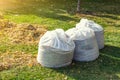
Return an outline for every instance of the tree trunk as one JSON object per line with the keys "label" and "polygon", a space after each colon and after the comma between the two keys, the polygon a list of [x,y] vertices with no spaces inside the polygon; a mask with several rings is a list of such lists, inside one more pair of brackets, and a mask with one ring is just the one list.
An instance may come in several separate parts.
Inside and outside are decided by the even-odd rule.
{"label": "tree trunk", "polygon": [[78,0],[77,7],[77,13],[80,13],[80,5],[81,1],[80,3],[81,0]]}

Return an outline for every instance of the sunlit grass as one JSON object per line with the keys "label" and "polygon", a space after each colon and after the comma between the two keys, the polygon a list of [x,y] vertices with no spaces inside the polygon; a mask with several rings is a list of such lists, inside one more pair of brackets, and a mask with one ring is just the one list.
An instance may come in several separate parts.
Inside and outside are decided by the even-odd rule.
{"label": "sunlit grass", "polygon": [[[70,20],[66,21],[66,19],[64,22],[64,18],[62,22],[62,17],[60,21],[58,17],[58,20],[56,17],[55,19],[53,15],[53,18],[51,18],[47,17],[49,18],[43,17],[41,15],[41,17],[33,15],[5,15],[5,18],[10,19],[10,20],[15,22],[18,23],[27,23],[38,24],[48,26],[46,27],[50,30],[57,28],[62,28],[66,30],[70,28],[70,27],[74,27],[76,22],[75,20]],[[52,17],[52,15],[50,16]]]}

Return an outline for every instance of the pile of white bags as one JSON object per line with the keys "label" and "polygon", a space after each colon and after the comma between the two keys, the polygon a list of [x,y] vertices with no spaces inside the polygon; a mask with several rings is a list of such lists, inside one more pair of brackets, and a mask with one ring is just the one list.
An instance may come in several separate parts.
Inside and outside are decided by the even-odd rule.
{"label": "pile of white bags", "polygon": [[74,42],[68,37],[62,29],[58,29],[51,31],[47,31],[42,37],[40,40],[39,44],[39,48],[38,53],[37,60],[42,66],[54,68],[61,67],[69,65],[72,61],[73,57],[73,54],[75,46]]}
{"label": "pile of white bags", "polygon": [[95,36],[94,31],[93,30],[89,28],[83,27],[84,28],[76,29],[78,28],[73,28],[66,31],[66,33],[75,43],[74,58],[74,60],[81,61],[92,61],[96,59],[99,55],[99,51]]}
{"label": "pile of white bags", "polygon": [[81,29],[83,27],[87,27],[93,30],[94,30],[97,42],[99,49],[105,48],[104,47],[104,31],[102,27],[98,24],[91,20],[85,19],[81,19],[80,23],[76,24],[76,28]]}
{"label": "pile of white bags", "polygon": [[93,21],[85,19],[81,19],[81,20],[77,25],[76,23],[76,28],[74,28],[70,29],[65,32],[61,29],[57,29],[52,31],[47,31],[41,38],[39,44],[39,46],[37,60],[42,66],[53,68],[61,67],[65,66],[70,65],[73,59],[77,61],[92,61],[98,58],[99,54],[99,49],[102,49],[104,46],[104,31],[102,27],[98,24]]}

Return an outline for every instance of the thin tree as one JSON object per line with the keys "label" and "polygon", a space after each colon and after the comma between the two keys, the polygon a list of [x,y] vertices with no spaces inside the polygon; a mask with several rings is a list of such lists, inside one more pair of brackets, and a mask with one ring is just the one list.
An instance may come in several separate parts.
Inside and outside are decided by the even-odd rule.
{"label": "thin tree", "polygon": [[80,13],[80,8],[81,0],[78,0],[77,7],[77,13]]}

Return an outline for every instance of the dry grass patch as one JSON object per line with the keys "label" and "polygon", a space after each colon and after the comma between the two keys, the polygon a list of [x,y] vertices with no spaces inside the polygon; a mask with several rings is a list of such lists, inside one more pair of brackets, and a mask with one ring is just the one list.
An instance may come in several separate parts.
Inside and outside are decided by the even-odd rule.
{"label": "dry grass patch", "polygon": [[33,43],[31,44],[38,43],[41,36],[47,31],[45,26],[43,26],[35,24],[26,24],[28,23],[24,24],[26,23],[22,24],[18,24],[11,22],[8,20],[1,19],[0,22],[0,34],[6,36],[11,43],[19,43],[28,44],[26,43],[30,44]]}
{"label": "dry grass patch", "polygon": [[11,53],[7,52],[9,53],[0,54],[0,71],[6,70],[12,68],[17,67],[21,67],[19,66],[23,67],[21,66],[27,66],[31,67],[37,65],[36,56],[37,55],[27,54],[23,52],[19,52],[15,51],[17,52]]}
{"label": "dry grass patch", "polygon": [[[45,26],[41,26],[36,24],[17,24],[8,20],[2,19],[0,19],[0,43],[2,43],[2,41],[9,43],[14,44],[14,43],[19,45],[20,44],[38,44],[40,37],[47,31]],[[0,71],[7,70],[13,68],[25,66],[33,67],[31,66],[37,65],[36,56],[37,55],[32,55],[31,53],[29,54],[24,53],[26,52],[18,51],[20,52],[16,51],[17,52],[13,51],[15,52],[9,52],[1,53],[0,56]]]}

